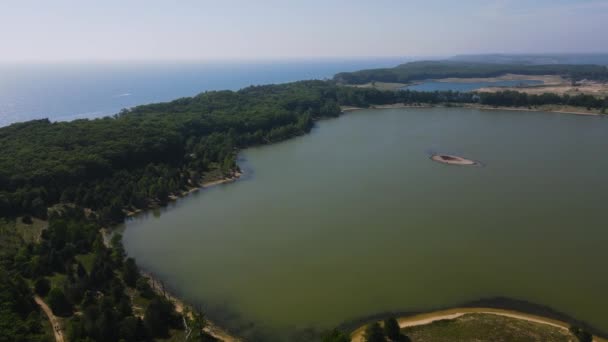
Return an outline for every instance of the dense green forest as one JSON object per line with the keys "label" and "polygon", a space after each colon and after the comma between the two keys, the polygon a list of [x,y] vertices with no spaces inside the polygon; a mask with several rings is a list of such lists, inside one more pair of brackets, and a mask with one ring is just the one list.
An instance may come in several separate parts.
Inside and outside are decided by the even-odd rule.
{"label": "dense green forest", "polygon": [[[39,120],[14,124],[0,129],[0,335],[9,341],[44,341],[53,338],[42,324],[45,319],[33,301],[34,293],[44,299],[56,315],[66,318],[66,332],[70,341],[144,341],[168,336],[170,331],[184,330],[183,319],[174,312],[173,304],[153,291],[147,281],[141,277],[134,260],[126,258],[119,236],[105,244],[98,228],[121,222],[129,210],[165,204],[174,195],[198,186],[203,176],[210,173],[229,177],[238,167],[234,161],[238,150],[248,146],[270,143],[307,133],[316,119],[341,115],[340,106],[366,107],[383,104],[440,104],[477,103],[495,106],[537,106],[547,104],[560,104],[599,109],[606,107],[606,100],[587,95],[561,96],[550,94],[536,95],[514,92],[482,93],[393,91],[341,86],[332,81],[302,81],[287,84],[248,87],[238,91],[213,91],[169,102],[140,106],[103,119],[57,122]],[[329,338],[342,341],[346,335],[334,331]],[[47,226],[37,232],[33,227],[42,222]]]}
{"label": "dense green forest", "polygon": [[373,69],[339,73],[334,76],[334,80],[348,84],[364,84],[374,81],[383,82],[407,83],[412,81],[453,77],[467,78],[478,77],[495,77],[510,73],[514,74],[535,75],[561,75],[576,80],[587,79],[608,81],[608,67],[598,65],[578,65],[560,64],[538,65],[516,64],[500,64],[454,61],[419,61],[404,64],[391,68]]}

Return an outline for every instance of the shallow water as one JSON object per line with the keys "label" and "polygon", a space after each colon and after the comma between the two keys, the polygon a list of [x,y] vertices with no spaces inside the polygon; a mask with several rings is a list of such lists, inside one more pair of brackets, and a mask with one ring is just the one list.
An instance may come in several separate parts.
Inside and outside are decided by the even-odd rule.
{"label": "shallow water", "polygon": [[403,89],[407,89],[417,91],[447,91],[449,90],[454,91],[467,92],[486,87],[510,87],[539,85],[544,83],[539,80],[504,80],[502,81],[467,82],[451,82],[427,81],[422,83],[404,87]]}
{"label": "shallow water", "polygon": [[[311,134],[274,145],[243,150],[240,163],[248,176],[239,181],[206,190],[181,200],[156,214],[145,214],[128,222],[123,241],[128,252],[143,267],[165,280],[168,286],[189,301],[203,303],[211,317],[252,337],[286,339],[292,332],[311,327],[320,329],[334,326],[344,321],[391,310],[426,310],[491,296],[507,296],[546,305],[608,331],[608,294],[606,208],[608,201],[608,161],[606,157],[608,122],[605,118],[561,114],[449,108],[397,109],[355,111],[334,120],[321,121]],[[428,155],[435,152],[454,154],[481,161],[485,167],[461,167],[434,163]]]}

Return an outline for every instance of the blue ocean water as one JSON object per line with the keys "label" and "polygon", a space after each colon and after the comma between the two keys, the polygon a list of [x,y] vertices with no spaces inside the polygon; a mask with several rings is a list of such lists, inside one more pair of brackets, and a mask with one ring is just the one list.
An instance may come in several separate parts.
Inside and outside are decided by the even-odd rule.
{"label": "blue ocean water", "polygon": [[414,85],[405,87],[403,88],[415,91],[446,91],[450,90],[454,91],[467,92],[484,87],[513,87],[525,85],[526,86],[539,85],[544,82],[537,80],[505,80],[503,81],[468,82],[450,82],[428,81]]}
{"label": "blue ocean water", "polygon": [[251,85],[289,82],[298,80],[331,78],[334,74],[343,71],[352,71],[371,68],[389,67],[405,62],[408,58],[391,58],[294,60],[241,62],[197,62],[130,63],[62,64],[38,64],[0,65],[0,126],[33,119],[46,118],[57,121],[99,117],[114,114],[125,108],[148,103],[171,100],[176,98],[195,95],[206,90],[236,90]]}

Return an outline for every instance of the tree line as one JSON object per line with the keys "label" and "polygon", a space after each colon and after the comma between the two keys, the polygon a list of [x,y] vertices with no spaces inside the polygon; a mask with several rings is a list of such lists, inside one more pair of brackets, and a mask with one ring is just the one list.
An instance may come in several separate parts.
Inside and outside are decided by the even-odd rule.
{"label": "tree line", "polygon": [[608,81],[608,70],[607,66],[588,64],[555,64],[543,65],[507,64],[454,61],[417,61],[399,65],[392,68],[381,68],[339,73],[334,76],[335,81],[348,84],[363,84],[375,81],[382,82],[408,83],[414,81],[430,79],[451,78],[495,77],[507,74],[540,75],[561,75],[576,80],[585,79],[603,81]]}

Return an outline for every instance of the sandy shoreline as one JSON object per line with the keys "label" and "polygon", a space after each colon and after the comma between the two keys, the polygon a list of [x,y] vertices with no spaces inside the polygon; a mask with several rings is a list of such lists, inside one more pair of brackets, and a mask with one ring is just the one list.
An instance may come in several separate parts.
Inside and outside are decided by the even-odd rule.
{"label": "sandy shoreline", "polygon": [[415,105],[405,104],[397,103],[399,104],[383,105],[373,105],[368,108],[361,107],[347,106],[341,107],[343,113],[367,109],[389,109],[412,108],[467,108],[485,110],[498,110],[511,111],[534,112],[543,112],[578,115],[593,116],[599,116],[604,115],[599,112],[599,110],[593,111],[588,111],[584,108],[580,107],[556,106],[536,107],[537,108],[521,107],[493,106],[477,104],[451,104],[450,106],[442,105],[433,105],[429,104]]}
{"label": "sandy shoreline", "polygon": [[[568,323],[553,319],[511,310],[488,308],[455,308],[410,316],[397,318],[400,327],[403,328],[430,324],[430,323],[441,320],[452,320],[469,313],[490,314],[498,315],[552,326],[561,329],[568,330],[570,326]],[[351,342],[364,342],[363,337],[366,325],[363,325],[351,333]],[[606,340],[594,336],[594,341],[601,342],[605,342]]]}

